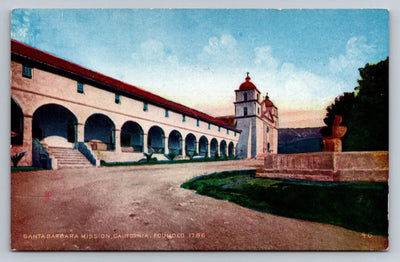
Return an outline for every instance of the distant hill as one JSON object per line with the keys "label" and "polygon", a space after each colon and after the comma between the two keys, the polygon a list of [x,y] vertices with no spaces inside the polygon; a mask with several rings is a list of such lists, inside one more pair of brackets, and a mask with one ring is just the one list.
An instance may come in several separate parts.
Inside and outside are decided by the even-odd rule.
{"label": "distant hill", "polygon": [[320,133],[321,126],[316,128],[287,128],[279,129],[278,134],[278,153],[290,154],[291,153],[296,153],[317,152],[322,151],[322,136]]}

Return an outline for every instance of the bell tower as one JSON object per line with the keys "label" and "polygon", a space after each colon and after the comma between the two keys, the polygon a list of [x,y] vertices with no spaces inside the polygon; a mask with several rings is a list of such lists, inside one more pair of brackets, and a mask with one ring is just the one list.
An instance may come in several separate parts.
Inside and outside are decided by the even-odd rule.
{"label": "bell tower", "polygon": [[235,92],[236,93],[235,110],[235,127],[241,130],[241,132],[236,149],[236,155],[240,158],[253,158],[259,155],[274,153],[277,153],[278,137],[278,109],[269,98],[268,93],[264,100],[260,96],[260,92],[251,81],[251,79],[248,72],[245,80]]}
{"label": "bell tower", "polygon": [[236,95],[235,108],[235,123],[237,128],[242,130],[236,150],[236,155],[240,158],[254,158],[257,154],[257,134],[256,136],[257,128],[256,123],[257,115],[260,115],[260,110],[261,106],[260,101],[260,92],[257,88],[252,82],[248,72],[244,82],[240,85],[239,89],[235,90]]}

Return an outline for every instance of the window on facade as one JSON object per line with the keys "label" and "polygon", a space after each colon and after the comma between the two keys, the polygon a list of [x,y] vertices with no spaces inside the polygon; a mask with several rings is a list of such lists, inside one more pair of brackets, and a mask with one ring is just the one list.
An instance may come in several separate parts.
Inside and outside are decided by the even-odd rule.
{"label": "window on facade", "polygon": [[119,94],[115,94],[115,103],[120,104],[121,103],[120,99],[120,95]]}
{"label": "window on facade", "polygon": [[258,114],[260,114],[260,109],[259,106],[257,112],[258,110]]}
{"label": "window on facade", "polygon": [[148,103],[143,103],[143,111],[148,111]]}
{"label": "window on facade", "polygon": [[211,127],[211,124],[209,122],[208,124],[208,129],[212,128]]}
{"label": "window on facade", "polygon": [[199,126],[199,119],[197,119],[197,124],[196,124],[198,128]]}
{"label": "window on facade", "polygon": [[79,82],[77,82],[77,92],[80,93],[84,93],[84,90],[83,83]]}
{"label": "window on facade", "polygon": [[32,78],[32,68],[28,66],[24,65],[23,64],[22,71],[22,76],[28,78]]}
{"label": "window on facade", "polygon": [[267,146],[267,151],[270,152],[270,143],[268,141]]}
{"label": "window on facade", "polygon": [[266,131],[268,134],[269,132],[269,126],[267,126]]}
{"label": "window on facade", "polygon": [[182,115],[182,122],[185,122],[186,120],[186,116],[184,115]]}
{"label": "window on facade", "polygon": [[247,115],[247,107],[244,107],[243,110],[244,117],[245,116]]}
{"label": "window on facade", "polygon": [[227,134],[229,134],[229,129],[227,129]]}
{"label": "window on facade", "polygon": [[236,132],[234,132],[234,136],[236,137]]}
{"label": "window on facade", "polygon": [[221,127],[218,127],[218,132],[220,132]]}
{"label": "window on facade", "polygon": [[247,99],[247,93],[244,93],[244,101],[247,101],[248,97]]}
{"label": "window on facade", "polygon": [[257,94],[257,102],[259,99],[259,94]]}
{"label": "window on facade", "polygon": [[169,117],[169,112],[166,108],[165,113],[165,117]]}

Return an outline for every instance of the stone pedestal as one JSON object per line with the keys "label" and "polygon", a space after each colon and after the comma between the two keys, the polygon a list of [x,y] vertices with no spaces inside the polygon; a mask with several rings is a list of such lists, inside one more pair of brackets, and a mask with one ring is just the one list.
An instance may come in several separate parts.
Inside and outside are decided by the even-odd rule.
{"label": "stone pedestal", "polygon": [[290,154],[286,154],[266,155],[264,161],[264,169],[258,170],[257,175],[261,177],[291,178],[296,179],[300,179],[316,181],[363,181],[388,182],[388,151],[369,151],[367,152],[322,152],[312,153]]}
{"label": "stone pedestal", "polygon": [[330,138],[326,137],[328,138],[323,138],[323,145],[324,151],[331,152],[341,152],[342,150],[342,143],[340,138]]}

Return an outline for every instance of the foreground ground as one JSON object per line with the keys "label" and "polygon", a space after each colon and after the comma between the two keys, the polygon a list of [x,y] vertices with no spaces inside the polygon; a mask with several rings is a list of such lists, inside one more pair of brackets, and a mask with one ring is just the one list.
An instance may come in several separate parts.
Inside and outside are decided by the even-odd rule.
{"label": "foreground ground", "polygon": [[255,161],[242,160],[238,161],[127,167],[111,167],[11,173],[11,248],[18,250],[377,250],[385,249],[387,245],[387,238],[359,233],[336,226],[281,217],[244,208],[233,203],[195,194],[195,192],[180,188],[182,183],[194,177],[219,171],[255,168],[258,163]]}

